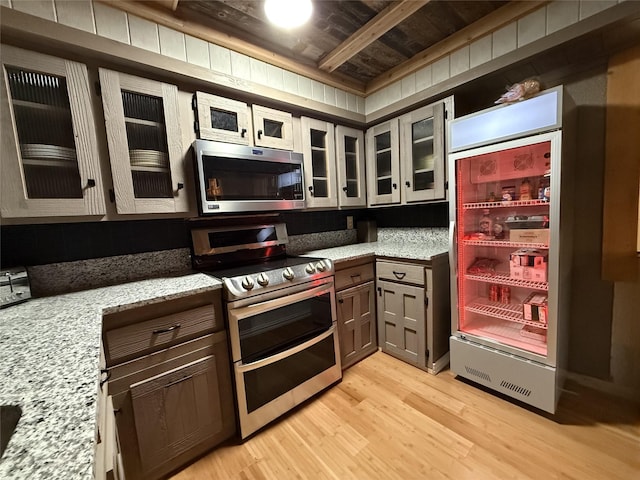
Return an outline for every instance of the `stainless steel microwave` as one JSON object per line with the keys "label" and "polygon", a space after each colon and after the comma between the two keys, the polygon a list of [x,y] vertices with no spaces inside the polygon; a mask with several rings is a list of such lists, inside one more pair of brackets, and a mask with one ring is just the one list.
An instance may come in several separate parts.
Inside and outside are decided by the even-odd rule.
{"label": "stainless steel microwave", "polygon": [[302,154],[288,151],[231,144],[206,140],[196,140],[193,144],[198,191],[198,203],[201,214],[231,213],[297,209],[304,208],[305,204],[304,190],[303,159]]}

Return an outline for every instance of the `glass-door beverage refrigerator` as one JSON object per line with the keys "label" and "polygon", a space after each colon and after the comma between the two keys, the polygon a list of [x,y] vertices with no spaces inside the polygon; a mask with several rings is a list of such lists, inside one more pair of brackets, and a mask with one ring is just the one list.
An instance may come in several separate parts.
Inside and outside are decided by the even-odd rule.
{"label": "glass-door beverage refrigerator", "polygon": [[571,202],[572,192],[570,168],[570,100],[561,86],[514,104],[498,106],[453,120],[449,125],[450,229],[450,255],[452,291],[452,335],[450,339],[450,362],[453,373],[554,414],[562,386],[567,354],[567,328],[569,323],[571,239]]}

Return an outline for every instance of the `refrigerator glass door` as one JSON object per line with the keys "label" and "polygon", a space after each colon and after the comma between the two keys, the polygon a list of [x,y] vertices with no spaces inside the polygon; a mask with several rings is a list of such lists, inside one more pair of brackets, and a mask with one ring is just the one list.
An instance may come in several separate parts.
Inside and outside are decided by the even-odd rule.
{"label": "refrigerator glass door", "polygon": [[[518,353],[525,352],[524,356],[538,360],[538,356],[546,357],[548,352],[548,336],[555,321],[553,310],[549,303],[551,228],[553,224],[551,186],[552,162],[559,162],[552,137],[543,136],[476,149],[455,155],[457,272],[458,316],[458,335],[471,336],[482,343]],[[555,342],[555,333],[551,331],[551,336]]]}

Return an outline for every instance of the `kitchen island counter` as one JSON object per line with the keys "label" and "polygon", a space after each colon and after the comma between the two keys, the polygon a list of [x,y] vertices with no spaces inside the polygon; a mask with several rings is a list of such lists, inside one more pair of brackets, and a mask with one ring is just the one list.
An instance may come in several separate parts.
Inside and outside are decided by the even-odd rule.
{"label": "kitchen island counter", "polygon": [[180,276],[157,278],[55,296],[31,299],[27,302],[0,311],[0,405],[18,405],[23,410],[15,431],[0,461],[0,479],[93,479],[94,445],[96,430],[99,362],[103,314],[222,288],[221,282],[206,274],[194,273]]}

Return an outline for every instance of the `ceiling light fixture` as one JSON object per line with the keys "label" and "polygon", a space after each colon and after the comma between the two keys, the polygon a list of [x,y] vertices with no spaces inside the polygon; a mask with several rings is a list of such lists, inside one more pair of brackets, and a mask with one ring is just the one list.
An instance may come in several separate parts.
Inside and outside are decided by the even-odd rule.
{"label": "ceiling light fixture", "polygon": [[307,22],[311,15],[313,9],[311,0],[265,0],[265,13],[270,22],[279,27],[287,29],[295,28],[300,26]]}

